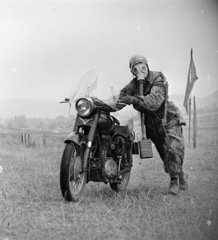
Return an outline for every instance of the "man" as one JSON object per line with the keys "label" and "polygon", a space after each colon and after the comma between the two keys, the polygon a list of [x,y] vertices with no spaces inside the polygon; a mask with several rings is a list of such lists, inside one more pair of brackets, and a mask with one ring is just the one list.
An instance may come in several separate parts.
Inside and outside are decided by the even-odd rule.
{"label": "man", "polygon": [[[151,140],[155,145],[160,156],[164,163],[164,169],[170,176],[170,181],[169,194],[178,195],[179,190],[186,190],[188,187],[183,169],[183,163],[185,147],[184,146],[184,139],[182,129],[182,125],[185,125],[185,122],[181,116],[178,109],[173,102],[167,100],[166,91],[166,79],[161,72],[150,71],[149,68],[147,59],[142,55],[137,55],[131,56],[129,63],[130,70],[133,74],[133,80],[122,89],[119,96],[117,104],[117,109],[122,109],[125,105],[122,104],[132,105],[137,110],[145,114],[144,120],[147,138]],[[143,80],[143,96],[138,96],[139,80]],[[166,125],[163,121],[165,106],[165,99],[167,102],[167,110]]]}

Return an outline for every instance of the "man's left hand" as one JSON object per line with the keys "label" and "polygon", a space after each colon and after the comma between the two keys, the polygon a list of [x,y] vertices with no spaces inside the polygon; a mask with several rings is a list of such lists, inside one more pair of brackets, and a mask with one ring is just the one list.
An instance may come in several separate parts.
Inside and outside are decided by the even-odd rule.
{"label": "man's left hand", "polygon": [[129,105],[133,104],[137,104],[138,103],[138,99],[136,97],[127,95],[127,96],[124,97],[124,98],[120,101]]}

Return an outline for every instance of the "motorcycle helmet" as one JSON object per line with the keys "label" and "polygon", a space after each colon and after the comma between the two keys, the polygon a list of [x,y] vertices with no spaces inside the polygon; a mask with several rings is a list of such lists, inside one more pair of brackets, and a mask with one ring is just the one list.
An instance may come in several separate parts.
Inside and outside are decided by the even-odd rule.
{"label": "motorcycle helmet", "polygon": [[132,73],[132,69],[135,64],[142,63],[146,63],[144,64],[148,65],[148,61],[147,60],[145,56],[144,58],[144,56],[140,54],[135,54],[137,55],[133,55],[130,59],[129,62],[129,66],[131,70]]}

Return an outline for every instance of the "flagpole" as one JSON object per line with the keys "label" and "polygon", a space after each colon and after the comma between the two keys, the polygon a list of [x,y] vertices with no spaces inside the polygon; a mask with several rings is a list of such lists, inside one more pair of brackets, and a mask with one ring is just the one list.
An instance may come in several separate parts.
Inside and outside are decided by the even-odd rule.
{"label": "flagpole", "polygon": [[189,116],[189,121],[188,138],[188,144],[190,148],[191,131],[191,93],[195,82],[198,78],[196,72],[196,70],[193,59],[193,51],[191,47],[191,56],[189,68],[188,75],[186,90],[185,95],[183,106],[185,107],[186,111],[186,112]]}
{"label": "flagpole", "polygon": [[[188,142],[190,148],[190,144],[191,132],[191,96],[190,94],[189,105],[189,135]],[[192,79],[191,73],[190,69],[189,72],[189,79]],[[191,49],[191,60],[192,58],[192,53],[193,55],[192,47]],[[189,69],[191,68],[191,61],[190,64]]]}
{"label": "flagpole", "polygon": [[191,130],[191,97],[190,95],[189,104],[189,129],[188,140],[188,144],[190,148],[190,144]]}
{"label": "flagpole", "polygon": [[196,105],[195,98],[194,96],[193,103],[193,147],[196,148],[197,144],[197,116]]}

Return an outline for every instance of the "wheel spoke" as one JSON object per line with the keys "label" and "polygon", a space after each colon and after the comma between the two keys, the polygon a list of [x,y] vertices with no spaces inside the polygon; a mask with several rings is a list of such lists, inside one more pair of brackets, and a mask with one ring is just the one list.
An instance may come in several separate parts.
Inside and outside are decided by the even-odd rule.
{"label": "wheel spoke", "polygon": [[71,181],[70,185],[71,184],[72,191],[75,195],[76,194],[81,190],[83,183],[84,179],[84,175],[83,174],[81,175],[75,180]]}
{"label": "wheel spoke", "polygon": [[79,199],[82,195],[85,188],[86,182],[86,172],[81,173],[82,167],[82,162],[84,154],[84,150],[82,146],[78,146],[78,145],[71,142],[66,145],[62,158],[61,168],[60,181],[61,189],[63,197],[68,201],[78,201]]}
{"label": "wheel spoke", "polygon": [[81,153],[81,149],[78,147],[76,147],[74,153],[72,154],[71,165],[72,163],[71,168],[70,182],[70,186],[73,194],[75,194],[79,193],[82,187],[83,183],[83,178],[82,180],[83,174],[82,177],[80,173],[77,177],[75,174],[76,161],[78,161],[79,156],[80,158]]}
{"label": "wheel spoke", "polygon": [[72,155],[71,161],[70,176],[70,186],[73,194],[77,194],[81,190],[83,183],[83,175],[79,174],[77,177],[75,174],[76,161],[78,161],[78,159],[80,156],[80,149],[81,148],[77,147]]}
{"label": "wheel spoke", "polygon": [[74,181],[74,175],[73,172],[70,176],[70,182]]}

